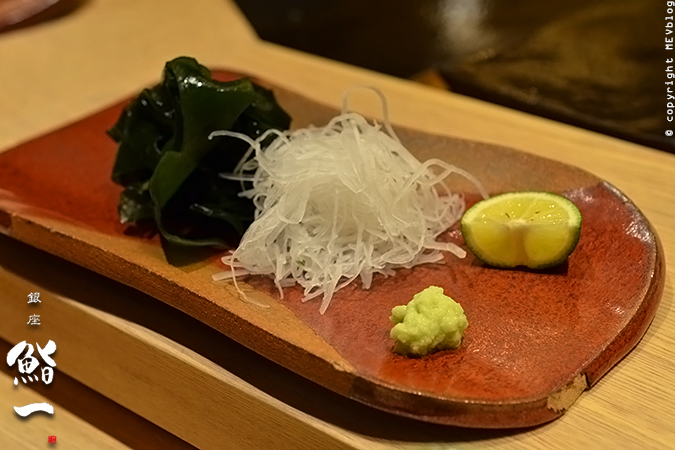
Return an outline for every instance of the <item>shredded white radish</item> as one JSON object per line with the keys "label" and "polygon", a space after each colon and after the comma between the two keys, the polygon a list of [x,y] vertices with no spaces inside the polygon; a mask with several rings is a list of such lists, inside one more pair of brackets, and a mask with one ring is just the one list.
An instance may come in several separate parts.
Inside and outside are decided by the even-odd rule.
{"label": "shredded white radish", "polygon": [[[286,133],[271,131],[254,140],[242,134],[226,131],[214,132],[211,136],[233,136],[247,141],[252,147],[233,174],[223,174],[225,178],[252,181],[253,187],[240,195],[252,198],[256,208],[255,220],[245,233],[237,249],[221,259],[233,270],[213,276],[218,279],[235,277],[243,273],[273,276],[282,297],[284,288],[299,283],[304,289],[304,301],[322,296],[320,312],[325,313],[335,292],[359,277],[365,290],[371,286],[373,274],[393,275],[395,269],[443,261],[442,251],[448,251],[461,258],[465,256],[464,250],[454,244],[435,241],[437,237],[461,217],[465,207],[463,199],[449,190],[443,180],[450,174],[460,174],[475,183],[485,199],[486,191],[472,175],[439,159],[433,159],[421,163],[400,143],[388,121],[384,96],[375,90],[382,97],[386,134],[377,123],[370,123],[361,115],[345,111],[323,128],[308,128]],[[275,133],[277,138],[263,151],[260,143]],[[252,151],[255,156],[247,161]]]}
{"label": "shredded white radish", "polygon": [[248,271],[244,269],[234,269],[236,270],[222,271],[211,276],[214,281],[220,281],[228,279],[235,278],[238,276],[244,276],[249,275]]}

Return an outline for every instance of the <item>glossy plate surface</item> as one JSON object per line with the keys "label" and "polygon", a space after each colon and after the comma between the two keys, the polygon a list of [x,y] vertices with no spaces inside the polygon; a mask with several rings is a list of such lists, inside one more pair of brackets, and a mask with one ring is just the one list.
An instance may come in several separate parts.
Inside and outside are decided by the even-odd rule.
{"label": "glossy plate surface", "polygon": [[[565,265],[543,272],[495,269],[478,263],[470,254],[463,261],[447,254],[444,263],[401,270],[392,278],[375,277],[371,290],[362,290],[358,282],[337,293],[325,315],[319,315],[318,301],[302,303],[299,289],[286,289],[282,300],[270,280],[250,277],[244,287],[250,296],[270,307],[260,308],[240,300],[230,283],[212,283],[211,275],[223,269],[215,252],[164,254],[157,236],[138,236],[118,222],[116,209],[120,188],[109,179],[116,147],[105,131],[116,122],[124,102],[69,126],[0,154],[0,231],[136,288],[192,316],[276,362],[336,392],[378,408],[427,421],[461,426],[499,428],[530,426],[555,419],[639,342],[654,316],[665,282],[663,250],[651,226],[632,202],[607,183],[580,169],[506,148],[399,129],[400,138],[421,160],[438,156],[475,174],[492,194],[516,190],[547,190],[565,195],[581,209],[583,221],[580,243]],[[407,358],[393,354],[389,318],[391,307],[409,302],[414,293],[435,284],[463,305],[470,323],[460,350],[439,352],[424,358]],[[336,112],[294,93],[275,88],[278,101],[294,117],[293,127],[324,124]],[[452,180],[453,189],[465,193],[468,206],[478,198],[472,187],[461,180]],[[442,236],[466,247],[456,226]],[[231,77],[225,72],[216,72],[220,79]]]}

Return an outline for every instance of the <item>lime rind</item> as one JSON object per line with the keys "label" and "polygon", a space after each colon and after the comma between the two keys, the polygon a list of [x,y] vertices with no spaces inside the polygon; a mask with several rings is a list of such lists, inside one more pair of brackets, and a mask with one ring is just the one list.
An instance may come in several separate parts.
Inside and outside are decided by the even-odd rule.
{"label": "lime rind", "polygon": [[477,258],[493,266],[507,268],[522,266],[537,269],[552,267],[565,261],[575,248],[579,240],[582,219],[580,211],[569,199],[553,193],[532,191],[524,191],[501,194],[477,203],[466,211],[461,221],[461,230],[468,247]]}

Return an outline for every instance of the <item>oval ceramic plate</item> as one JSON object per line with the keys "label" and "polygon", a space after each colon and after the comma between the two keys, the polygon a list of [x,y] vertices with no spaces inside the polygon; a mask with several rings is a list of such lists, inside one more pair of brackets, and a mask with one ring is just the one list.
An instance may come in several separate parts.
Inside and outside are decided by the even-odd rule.
{"label": "oval ceramic plate", "polygon": [[[119,104],[72,125],[0,154],[0,227],[4,233],[141,290],[190,315],[274,361],[334,391],[377,408],[431,422],[473,427],[505,428],[529,426],[549,421],[563,414],[579,396],[637,344],[653,318],[662,293],[665,273],[662,248],[651,226],[632,202],[609,184],[582,170],[511,149],[398,129],[401,140],[422,160],[436,156],[470,171],[482,181],[491,194],[516,190],[543,190],[561,193],[578,205],[584,217],[579,245],[565,265],[543,272],[495,269],[480,263],[470,255],[462,260],[447,254],[444,262],[400,271],[392,278],[375,277],[370,291],[355,283],[337,293],[325,315],[319,314],[318,302],[301,303],[301,291],[288,288],[282,300],[268,278],[249,278],[244,286],[248,295],[270,307],[261,308],[240,300],[231,284],[211,282],[211,275],[223,269],[214,252],[164,254],[157,237],[138,236],[117,221],[116,205],[121,188],[111,183],[110,174],[116,147],[105,131],[116,122],[124,104]],[[389,336],[391,307],[409,302],[414,293],[435,284],[463,305],[470,323],[460,350],[439,352],[423,358],[408,358],[394,354]],[[275,89],[278,101],[294,118],[293,127],[324,124],[336,112],[289,91]],[[452,180],[454,189],[465,194],[468,205],[478,198],[471,185]],[[460,233],[455,226],[441,237],[465,246]],[[230,75],[218,71],[217,76],[224,80]]]}

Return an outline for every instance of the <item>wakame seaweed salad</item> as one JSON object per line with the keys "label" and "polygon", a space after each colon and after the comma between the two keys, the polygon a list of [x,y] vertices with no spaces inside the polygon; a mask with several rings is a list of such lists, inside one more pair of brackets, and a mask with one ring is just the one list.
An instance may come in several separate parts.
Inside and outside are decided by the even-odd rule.
{"label": "wakame seaweed salad", "polygon": [[213,80],[210,71],[192,58],[180,57],[165,64],[162,83],[143,91],[125,108],[118,121],[107,133],[119,144],[112,174],[113,181],[125,187],[120,197],[118,210],[121,223],[139,223],[154,221],[161,234],[169,243],[196,246],[212,245],[231,246],[233,236],[240,237],[253,220],[254,206],[251,200],[237,195],[242,190],[240,182],[222,179],[218,174],[232,171],[247,150],[248,144],[240,140],[225,137],[207,138],[215,130],[228,130],[243,133],[255,139],[270,128],[285,130],[290,126],[290,117],[276,102],[272,92],[253,83],[247,78],[224,82]]}

